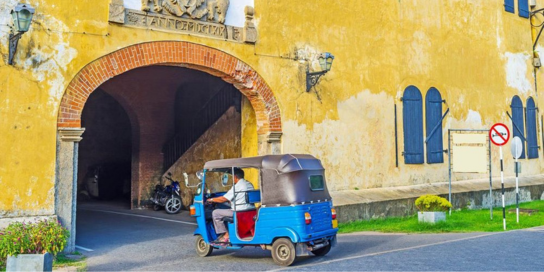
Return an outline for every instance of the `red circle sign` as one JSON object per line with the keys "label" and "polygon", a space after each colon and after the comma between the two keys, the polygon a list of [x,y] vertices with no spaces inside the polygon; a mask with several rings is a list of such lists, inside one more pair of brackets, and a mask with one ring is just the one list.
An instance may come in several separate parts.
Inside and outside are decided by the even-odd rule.
{"label": "red circle sign", "polygon": [[508,141],[510,137],[510,132],[506,125],[505,125],[501,123],[497,123],[493,125],[489,131],[489,136],[492,143],[498,146],[500,146],[505,145]]}

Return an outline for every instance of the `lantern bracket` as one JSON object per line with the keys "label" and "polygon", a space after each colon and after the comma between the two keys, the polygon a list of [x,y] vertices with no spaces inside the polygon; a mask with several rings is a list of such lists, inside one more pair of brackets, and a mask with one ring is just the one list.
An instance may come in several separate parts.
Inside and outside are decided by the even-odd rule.
{"label": "lantern bracket", "polygon": [[309,92],[311,89],[313,87],[318,83],[320,78],[327,73],[331,69],[333,60],[334,60],[334,56],[331,54],[327,52],[328,53],[324,53],[320,54],[319,60],[322,71],[310,72],[309,69],[309,64],[307,64],[306,71],[306,92]]}
{"label": "lantern bracket", "polygon": [[9,54],[8,63],[9,65],[13,65],[13,60],[18,44],[19,39],[20,39],[23,32],[19,32],[16,34],[9,34]]}

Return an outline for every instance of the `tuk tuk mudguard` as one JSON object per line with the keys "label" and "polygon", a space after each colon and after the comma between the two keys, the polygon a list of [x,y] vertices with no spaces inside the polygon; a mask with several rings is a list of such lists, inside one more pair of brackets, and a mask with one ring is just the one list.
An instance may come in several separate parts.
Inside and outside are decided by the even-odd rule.
{"label": "tuk tuk mudguard", "polygon": [[270,234],[272,238],[271,242],[270,240],[270,244],[276,239],[285,237],[290,239],[292,243],[299,243],[301,239],[299,235],[293,229],[289,228],[281,227],[283,228],[278,228],[273,230]]}

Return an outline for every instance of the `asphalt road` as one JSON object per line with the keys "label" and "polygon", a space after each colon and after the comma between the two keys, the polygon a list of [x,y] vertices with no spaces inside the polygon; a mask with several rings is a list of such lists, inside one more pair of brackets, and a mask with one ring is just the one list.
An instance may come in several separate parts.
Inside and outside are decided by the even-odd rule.
{"label": "asphalt road", "polygon": [[[432,234],[398,234],[362,233],[338,235],[338,245],[325,257],[301,257],[293,266],[286,268],[275,265],[269,252],[258,248],[244,248],[240,250],[215,250],[211,256],[204,258],[198,257],[194,251],[194,238],[192,234],[195,228],[194,220],[184,211],[176,215],[168,215],[163,211],[138,210],[132,211],[123,208],[105,205],[85,204],[79,206],[77,217],[77,231],[76,242],[79,251],[88,256],[88,271],[99,271],[143,270],[148,271],[180,271],[195,270],[218,271],[250,270],[345,271],[481,271],[544,271],[544,226],[532,229],[494,233]],[[82,248],[93,250],[88,252]]]}

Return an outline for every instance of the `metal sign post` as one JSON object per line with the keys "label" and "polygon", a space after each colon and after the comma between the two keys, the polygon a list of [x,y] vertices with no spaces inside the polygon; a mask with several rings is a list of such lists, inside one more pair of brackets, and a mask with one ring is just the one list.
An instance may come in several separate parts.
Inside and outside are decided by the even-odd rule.
{"label": "metal sign post", "polygon": [[500,155],[501,177],[502,200],[503,218],[503,229],[506,230],[505,206],[505,199],[504,192],[505,194],[504,185],[504,175],[502,146],[507,143],[510,136],[510,133],[508,129],[505,124],[499,123],[494,124],[489,131],[489,136],[492,143],[500,147]]}
{"label": "metal sign post", "polygon": [[[491,149],[491,143],[488,129],[448,129],[448,148],[449,182],[449,195],[448,199],[453,205],[451,192],[452,186],[452,173],[489,173],[489,183],[490,197],[491,201],[489,202],[490,216],[491,221],[493,217],[492,178]],[[484,162],[487,161],[487,166]],[[451,207],[450,209],[450,216],[451,214]]]}
{"label": "metal sign post", "polygon": [[515,169],[516,179],[515,177],[516,183],[516,215],[517,223],[519,223],[519,192],[518,179],[519,167],[518,160],[521,156],[523,148],[523,146],[522,142],[520,138],[516,136],[515,138],[514,136],[511,146],[511,152],[513,156],[515,159]]}

